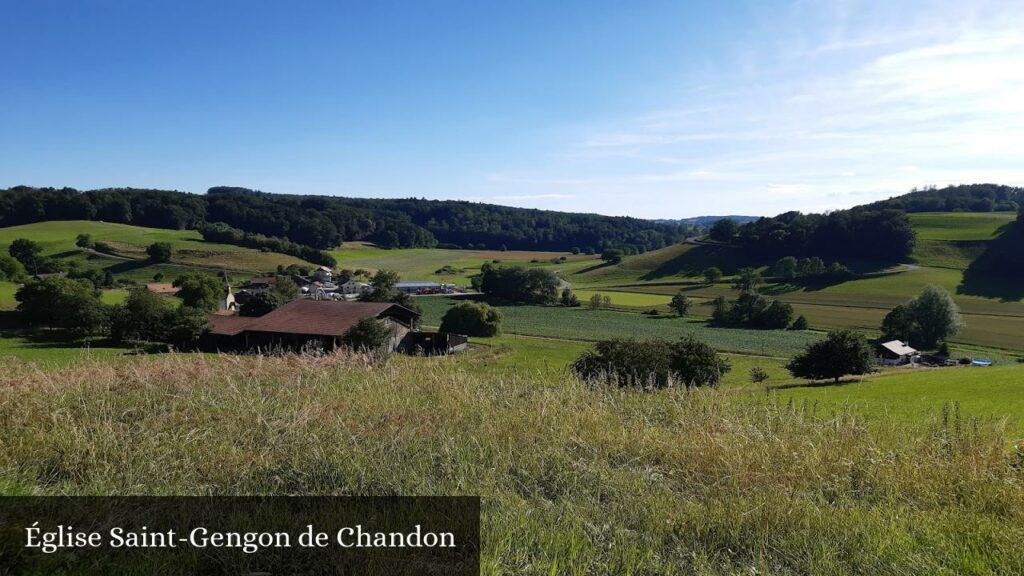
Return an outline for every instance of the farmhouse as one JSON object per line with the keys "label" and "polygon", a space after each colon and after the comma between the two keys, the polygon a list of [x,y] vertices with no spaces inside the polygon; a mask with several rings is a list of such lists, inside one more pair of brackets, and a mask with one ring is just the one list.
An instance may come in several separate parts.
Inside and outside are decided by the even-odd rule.
{"label": "farmhouse", "polygon": [[207,347],[219,350],[300,349],[312,347],[332,351],[339,346],[343,335],[360,321],[366,318],[375,318],[393,328],[394,334],[391,346],[393,350],[410,350],[413,345],[411,334],[417,318],[416,313],[397,304],[327,301],[300,299],[285,305],[261,317],[251,317],[217,314],[210,315],[210,331],[207,337]]}
{"label": "farmhouse", "polygon": [[894,340],[880,344],[879,351],[882,364],[889,365],[900,365],[913,363],[918,354],[917,350],[899,340]]}

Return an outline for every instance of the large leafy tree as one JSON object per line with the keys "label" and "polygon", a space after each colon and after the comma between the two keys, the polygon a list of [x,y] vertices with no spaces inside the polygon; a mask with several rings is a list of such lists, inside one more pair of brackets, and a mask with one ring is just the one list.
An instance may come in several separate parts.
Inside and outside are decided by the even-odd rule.
{"label": "large leafy tree", "polygon": [[463,302],[451,308],[444,314],[440,327],[440,331],[462,334],[470,336],[487,337],[497,335],[500,331],[500,326],[502,319],[500,311],[484,303]]}
{"label": "large leafy tree", "polygon": [[513,302],[541,304],[552,304],[558,301],[560,280],[551,270],[539,268],[527,268],[515,266],[495,266],[489,263],[482,266],[479,284],[480,290],[490,296]]}
{"label": "large leafy tree", "polygon": [[932,349],[951,336],[956,334],[964,325],[959,309],[949,293],[944,289],[935,285],[927,285],[919,296],[891,310],[884,318],[881,327],[883,339],[898,339],[924,349]]}
{"label": "large leafy tree", "polygon": [[225,289],[223,281],[214,276],[198,273],[191,273],[180,276],[174,280],[173,286],[178,288],[177,297],[181,299],[183,305],[207,311],[213,311],[218,309],[225,295]]}
{"label": "large leafy tree", "polygon": [[843,376],[869,373],[872,369],[873,356],[866,339],[861,335],[849,330],[838,330],[829,333],[825,339],[809,345],[805,351],[795,357],[788,363],[787,368],[794,377],[813,380],[832,379],[836,382]]}
{"label": "large leafy tree", "polygon": [[669,306],[677,316],[682,317],[686,315],[690,309],[691,303],[689,297],[681,290],[672,297]]}
{"label": "large leafy tree", "polygon": [[151,244],[147,247],[146,252],[151,261],[159,263],[169,262],[172,256],[172,245],[168,242],[156,242]]}
{"label": "large leafy tree", "polygon": [[572,370],[584,380],[607,380],[622,386],[635,386],[651,388],[665,387],[673,380],[687,386],[717,385],[723,375],[731,369],[729,363],[717,355],[713,348],[694,339],[686,338],[674,343],[666,340],[637,340],[632,338],[607,340],[596,343],[593,349],[585,352],[571,365]]}
{"label": "large leafy tree", "polygon": [[65,329],[73,334],[83,336],[100,335],[106,333],[108,316],[100,298],[100,294],[90,281],[55,277],[51,277],[40,281],[33,281],[26,284],[17,291],[15,297],[18,302],[18,309],[24,322],[30,325]]}

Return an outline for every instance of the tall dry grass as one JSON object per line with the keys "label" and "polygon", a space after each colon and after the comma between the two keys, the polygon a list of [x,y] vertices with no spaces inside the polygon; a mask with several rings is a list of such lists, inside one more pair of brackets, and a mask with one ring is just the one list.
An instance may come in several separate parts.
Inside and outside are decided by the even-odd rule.
{"label": "tall dry grass", "polygon": [[121,364],[84,362],[57,373],[14,361],[0,362],[0,489],[9,494],[478,494],[484,497],[484,573],[607,574],[1024,574],[1024,498],[1022,462],[1009,451],[999,429],[960,416],[953,408],[913,427],[869,420],[852,413],[817,413],[813,406],[782,404],[764,396],[707,391],[668,390],[646,393],[502,373],[482,377],[443,359],[409,359],[383,364],[347,357],[285,358],[174,356]]}

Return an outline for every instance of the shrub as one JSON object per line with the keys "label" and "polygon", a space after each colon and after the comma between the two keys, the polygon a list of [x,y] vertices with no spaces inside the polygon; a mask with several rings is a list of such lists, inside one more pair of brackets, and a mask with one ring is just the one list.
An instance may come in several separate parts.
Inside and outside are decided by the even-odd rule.
{"label": "shrub", "polygon": [[706,283],[713,284],[720,281],[723,276],[723,272],[719,268],[715,267],[709,267],[703,270],[702,274]]}
{"label": "shrub", "polygon": [[463,302],[449,309],[443,316],[440,327],[441,331],[480,337],[487,337],[499,334],[502,317],[500,311],[484,303]]}
{"label": "shrub", "polygon": [[571,366],[572,370],[584,380],[591,381],[606,379],[621,386],[636,386],[646,388],[663,388],[673,380],[683,383],[686,387],[708,385],[717,386],[723,374],[729,372],[730,366],[726,360],[719,358],[715,350],[703,342],[688,337],[674,343],[662,339],[640,340],[630,338],[599,341],[593,349],[583,353]]}
{"label": "shrub", "polygon": [[146,252],[152,262],[162,263],[170,261],[172,254],[172,245],[168,242],[155,242],[147,247]]}
{"label": "shrub", "polygon": [[807,330],[809,327],[807,319],[803,315],[799,315],[794,321],[790,329],[797,330]]}
{"label": "shrub", "polygon": [[358,322],[344,334],[341,340],[343,345],[353,350],[362,352],[379,351],[389,348],[391,339],[394,333],[393,329],[375,318],[364,318]]}

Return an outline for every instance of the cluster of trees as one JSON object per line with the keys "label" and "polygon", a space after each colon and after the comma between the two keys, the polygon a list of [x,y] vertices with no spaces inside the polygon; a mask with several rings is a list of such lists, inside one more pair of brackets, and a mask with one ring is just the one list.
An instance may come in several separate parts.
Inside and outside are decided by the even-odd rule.
{"label": "cluster of trees", "polygon": [[204,224],[199,227],[199,231],[205,241],[229,244],[286,254],[317,264],[333,267],[337,264],[336,259],[331,255],[317,248],[301,244],[279,237],[267,236],[257,233],[245,232],[221,222],[210,224]]}
{"label": "cluster of trees", "polygon": [[910,193],[867,205],[867,209],[896,209],[911,213],[916,212],[971,212],[1016,211],[1024,202],[1024,188],[992,184],[953,185],[939,189],[933,186],[922,189],[914,189]]}
{"label": "cluster of trees", "polygon": [[472,278],[473,288],[492,297],[511,302],[548,305],[555,303],[559,300],[561,280],[550,270],[541,268],[527,268],[516,266],[501,266],[486,262],[481,268],[481,273]]}
{"label": "cluster of trees", "polygon": [[440,327],[441,331],[471,336],[484,337],[494,336],[500,333],[500,328],[502,317],[501,312],[485,303],[464,302],[452,307],[444,314]]}
{"label": "cluster of trees", "polygon": [[789,212],[770,218],[762,218],[739,226],[727,219],[718,221],[711,230],[711,237],[716,240],[737,244],[753,255],[765,257],[780,257],[785,255],[831,257],[850,257],[889,261],[899,261],[909,257],[917,240],[909,218],[901,209],[874,210],[857,208],[822,214],[803,214],[799,212]]}
{"label": "cluster of trees", "polygon": [[769,299],[756,292],[758,288],[763,282],[763,276],[754,268],[744,268],[739,270],[733,282],[733,288],[741,292],[736,300],[731,301],[722,296],[717,297],[713,302],[711,321],[712,325],[731,327],[744,327],[766,329],[782,329],[788,327],[793,317],[793,307],[787,303]]}
{"label": "cluster of trees", "polygon": [[[174,191],[123,188],[86,191],[21,186],[0,191],[0,227],[50,220],[97,220],[172,229],[199,229],[206,224],[221,223],[245,233],[279,239],[321,250],[335,247],[345,240],[369,240],[386,247],[432,247],[436,246],[568,251],[575,248],[593,253],[615,247],[632,254],[666,246],[685,238],[686,226],[631,218],[525,209],[458,201],[434,201],[422,199],[369,199],[271,194],[236,187],[212,187],[203,196]],[[231,235],[218,241],[230,241]],[[242,237],[239,241],[256,242]]]}
{"label": "cluster of trees", "polygon": [[847,267],[838,262],[833,262],[828,265],[818,256],[798,259],[792,256],[785,256],[776,261],[774,265],[769,268],[768,273],[771,277],[783,279],[814,278],[835,278],[839,279],[848,277],[852,274]]}
{"label": "cluster of trees", "polygon": [[934,349],[951,336],[959,332],[965,325],[960,314],[959,308],[946,290],[936,285],[928,285],[919,296],[894,308],[884,317],[881,327],[883,341],[900,340],[920,349]]}
{"label": "cluster of trees", "polygon": [[[24,323],[30,326],[62,329],[77,337],[109,337],[116,342],[124,344],[161,343],[182,347],[192,347],[208,327],[206,313],[212,309],[193,306],[194,302],[185,302],[179,307],[169,300],[139,287],[132,289],[124,303],[114,306],[105,305],[101,300],[99,291],[88,280],[57,277],[50,277],[43,280],[28,282],[17,291],[18,310]],[[217,306],[214,300],[212,310]]]}
{"label": "cluster of trees", "polygon": [[[41,245],[34,241],[22,238],[14,240],[8,248],[8,255],[19,263],[24,271],[33,274],[52,273],[62,271],[61,263],[57,260],[43,255],[43,249]],[[7,267],[14,266],[8,263]]]}
{"label": "cluster of trees", "polygon": [[687,337],[675,342],[659,339],[650,340],[620,339],[607,340],[596,343],[593,349],[585,352],[571,365],[571,369],[582,379],[588,381],[611,381],[622,387],[663,388],[674,382],[689,387],[718,385],[723,375],[731,369],[730,363],[719,356],[712,347],[696,339]]}

